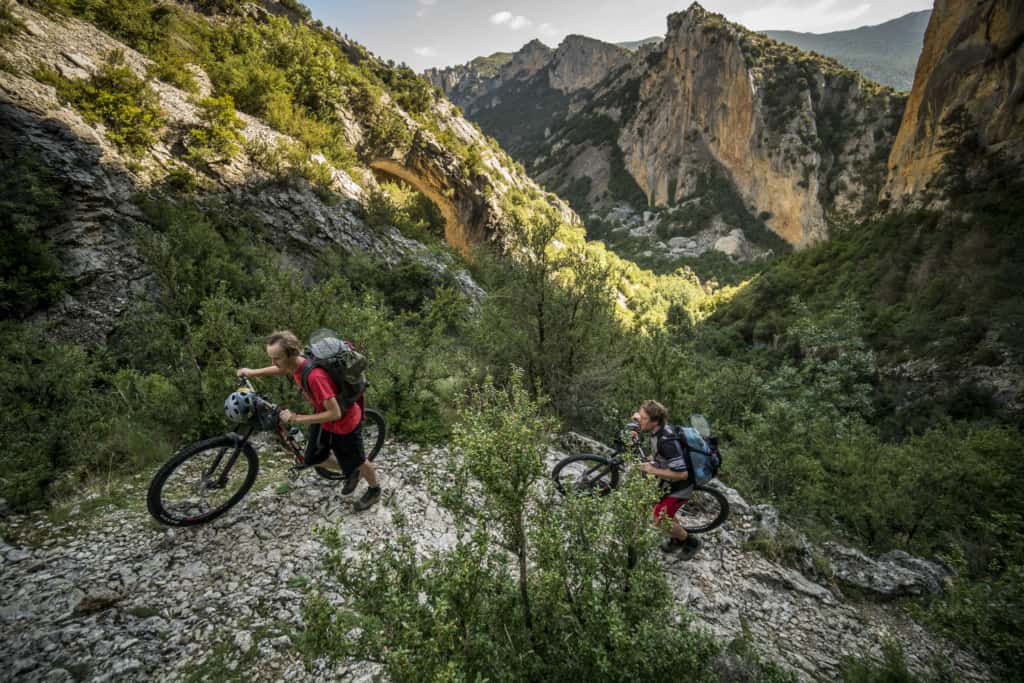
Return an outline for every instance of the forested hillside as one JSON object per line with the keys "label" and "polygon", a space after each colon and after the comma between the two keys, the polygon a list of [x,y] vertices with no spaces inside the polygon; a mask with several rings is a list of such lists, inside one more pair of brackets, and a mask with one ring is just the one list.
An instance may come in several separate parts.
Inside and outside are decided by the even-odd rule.
{"label": "forested hillside", "polygon": [[930,10],[922,10],[873,26],[863,26],[856,29],[818,34],[779,30],[771,30],[763,32],[775,40],[793,45],[803,50],[816,52],[833,58],[848,67],[859,71],[872,80],[889,86],[901,91],[909,91],[913,83],[916,64],[920,55],[925,31],[931,14]]}
{"label": "forested hillside", "polygon": [[[155,614],[102,597],[52,614],[42,636],[18,607],[5,612],[3,625],[19,643],[2,662],[23,677],[93,675],[110,654],[91,628],[125,629],[151,657],[118,675],[156,675],[167,651],[188,653],[173,678],[387,676],[394,680],[669,680],[685,670],[698,680],[1020,680],[1024,602],[1023,323],[1019,128],[994,122],[980,138],[965,118],[946,120],[927,194],[910,192],[896,209],[886,203],[883,158],[890,153],[903,99],[696,9],[671,16],[669,44],[641,49],[645,87],[624,77],[558,134],[574,145],[593,132],[612,144],[604,119],[615,108],[638,144],[611,169],[644,164],[659,125],[699,119],[692,109],[668,107],[669,117],[626,120],[629,106],[672,89],[670,64],[698,58],[694,45],[717,46],[688,92],[743,112],[741,93],[707,85],[713,74],[753,74],[766,89],[757,111],[791,133],[758,152],[771,179],[808,183],[810,218],[793,212],[794,225],[818,226],[822,198],[856,197],[843,219],[790,254],[706,156],[699,166],[654,160],[641,189],[652,197],[691,197],[674,218],[697,233],[727,218],[779,248],[757,276],[725,259],[730,287],[683,266],[655,274],[587,239],[579,218],[425,80],[324,27],[296,2],[29,0],[0,3],[0,288],[4,451],[0,457],[0,555],[19,571],[10,599],[22,601],[52,557],[87,557],[97,582],[97,538],[119,527],[156,557],[105,572],[160,592],[185,590],[152,577],[168,571],[210,583],[183,597],[188,617],[164,595]],[[145,482],[176,448],[229,428],[222,408],[239,368],[266,365],[266,336],[285,327],[305,337],[320,327],[336,328],[369,356],[372,402],[389,420],[388,498],[363,521],[347,518],[305,544],[292,537],[349,511],[330,490],[285,480],[282,454],[271,451],[258,499],[288,522],[263,524],[259,506],[181,536],[141,524]],[[654,480],[631,477],[613,497],[565,502],[545,484],[558,436],[575,430],[609,444],[646,397],[664,402],[674,423],[697,411],[711,418],[727,456],[720,480],[731,489],[737,516],[692,564],[662,561],[649,516]],[[944,581],[883,606],[839,564],[861,552],[939,568]],[[992,111],[1013,113],[1020,41],[991,48]],[[946,38],[1006,9],[1007,0],[987,0],[983,8],[954,6],[933,21],[931,54],[943,55]],[[160,616],[185,629],[232,614],[201,637],[212,653],[154,635],[135,622]],[[230,564],[236,532],[239,554],[261,567],[257,583],[273,600],[250,590],[233,613]],[[285,380],[264,380],[260,390],[301,413],[310,409]],[[818,632],[841,613],[855,636],[856,653]],[[853,122],[837,137],[800,138],[818,116]],[[50,642],[65,626],[88,661],[68,662]],[[693,628],[686,606],[723,617],[708,636]],[[527,67],[498,53],[474,67],[495,72]],[[620,53],[579,40],[575,46],[617,61]],[[868,171],[855,188],[840,187],[853,168]],[[698,190],[716,196],[715,212],[689,195]],[[316,567],[285,566],[293,551]],[[911,101],[942,102],[934,87]],[[927,121],[902,121],[919,139]]]}

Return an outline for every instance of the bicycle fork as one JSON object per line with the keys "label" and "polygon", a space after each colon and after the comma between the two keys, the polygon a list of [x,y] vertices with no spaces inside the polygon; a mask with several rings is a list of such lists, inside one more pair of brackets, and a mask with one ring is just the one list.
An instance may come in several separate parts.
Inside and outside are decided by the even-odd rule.
{"label": "bicycle fork", "polygon": [[223,489],[227,484],[230,473],[241,452],[244,445],[247,441],[253,430],[251,427],[243,436],[235,435],[235,443],[234,448],[229,458],[220,473],[212,482],[211,478],[217,470],[227,450],[227,448],[221,450],[207,471],[203,473],[201,481],[205,490]]}

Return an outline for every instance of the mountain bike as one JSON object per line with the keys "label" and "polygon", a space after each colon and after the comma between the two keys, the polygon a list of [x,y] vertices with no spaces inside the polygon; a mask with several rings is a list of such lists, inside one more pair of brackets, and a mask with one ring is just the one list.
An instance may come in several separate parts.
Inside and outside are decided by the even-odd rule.
{"label": "mountain bike", "polygon": [[[554,466],[551,475],[557,489],[563,495],[604,496],[618,487],[621,477],[630,464],[636,464],[620,449],[611,458],[594,454],[583,454],[566,457]],[[689,533],[699,534],[711,531],[722,525],[728,517],[730,510],[728,500],[718,488],[704,484],[695,486],[689,498],[676,516],[681,526]],[[695,425],[706,440],[710,435],[710,429],[701,416],[694,416]],[[638,462],[651,460],[640,442],[637,446],[639,454]],[[699,423],[696,418],[704,421]]]}
{"label": "mountain bike", "polygon": [[[240,430],[196,442],[181,449],[157,471],[148,489],[147,506],[150,513],[164,525],[184,527],[207,523],[222,515],[239,502],[253,486],[259,470],[259,455],[249,438],[258,431],[272,431],[296,463],[289,469],[289,478],[293,480],[304,470],[311,469],[326,480],[337,481],[345,478],[342,472],[325,467],[306,465],[299,428],[288,429],[279,419],[280,408],[256,392],[249,380],[243,377],[239,382],[239,391],[251,392],[254,408],[252,417]],[[366,459],[371,462],[378,454],[385,440],[386,423],[382,414],[373,409],[365,409],[361,426]]]}

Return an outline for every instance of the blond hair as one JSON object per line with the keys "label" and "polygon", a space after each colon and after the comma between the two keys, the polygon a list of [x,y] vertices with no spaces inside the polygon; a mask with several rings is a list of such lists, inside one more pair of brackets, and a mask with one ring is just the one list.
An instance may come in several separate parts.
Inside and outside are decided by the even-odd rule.
{"label": "blond hair", "polygon": [[275,331],[267,338],[266,344],[268,347],[276,345],[280,347],[285,353],[287,357],[294,357],[300,355],[302,348],[299,338],[291,330]]}

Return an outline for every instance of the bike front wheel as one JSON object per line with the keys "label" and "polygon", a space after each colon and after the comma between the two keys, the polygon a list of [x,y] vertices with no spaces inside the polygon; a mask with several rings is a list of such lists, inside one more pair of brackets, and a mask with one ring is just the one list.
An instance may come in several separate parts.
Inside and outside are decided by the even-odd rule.
{"label": "bike front wheel", "polygon": [[579,495],[598,496],[605,495],[615,489],[619,483],[619,468],[612,460],[601,456],[589,454],[567,457],[554,466],[551,475],[559,492],[563,495]]}
{"label": "bike front wheel", "polygon": [[147,495],[147,509],[161,523],[172,526],[191,526],[208,522],[220,516],[240,501],[252,486],[258,473],[259,463],[255,449],[235,435],[226,434],[189,445],[178,452],[158,470],[151,483]]}
{"label": "bike front wheel", "polygon": [[677,519],[681,526],[689,533],[704,533],[714,530],[723,524],[727,518],[730,510],[728,500],[722,492],[714,488],[697,485],[690,497],[677,514]]}

